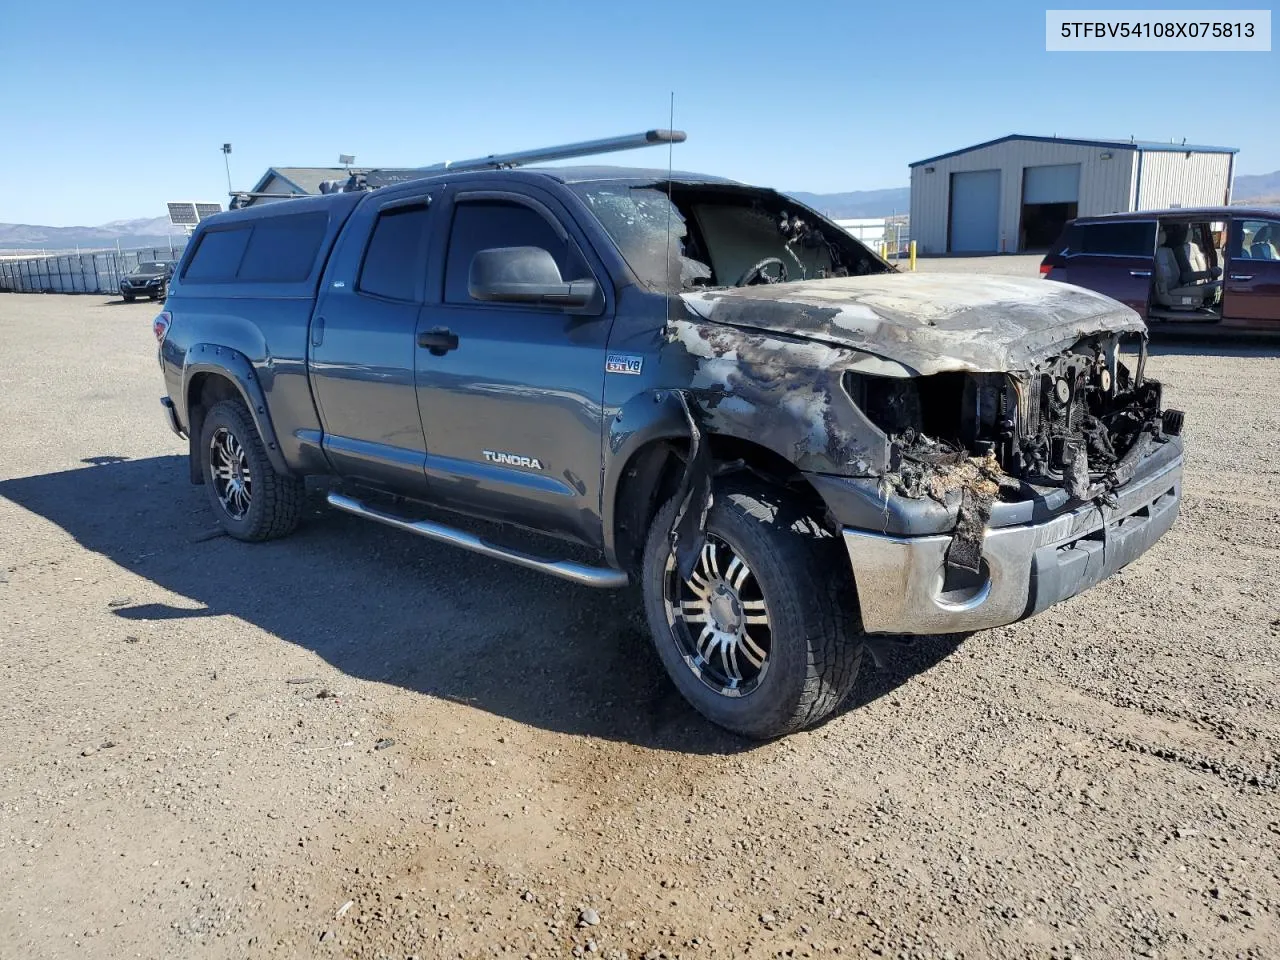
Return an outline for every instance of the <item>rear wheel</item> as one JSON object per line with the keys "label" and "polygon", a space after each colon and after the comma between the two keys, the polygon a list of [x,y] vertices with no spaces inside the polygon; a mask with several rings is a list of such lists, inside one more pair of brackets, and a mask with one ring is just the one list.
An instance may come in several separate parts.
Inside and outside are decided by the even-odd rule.
{"label": "rear wheel", "polygon": [[305,488],[303,481],[276,473],[268,458],[262,441],[246,407],[239,400],[224,400],[214,405],[205,416],[201,433],[200,445],[203,475],[211,504],[220,524],[229,535],[245,541],[262,541],[287,535],[296,528],[302,513]]}
{"label": "rear wheel", "polygon": [[668,537],[677,506],[673,500],[660,510],[647,540],[642,573],[646,613],[657,651],[680,692],[702,715],[731,731],[763,740],[807,727],[827,717],[848,694],[856,678],[864,651],[851,575],[838,540],[790,502],[782,490],[754,484],[734,486],[718,491],[707,522],[706,541],[690,580],[680,578]]}

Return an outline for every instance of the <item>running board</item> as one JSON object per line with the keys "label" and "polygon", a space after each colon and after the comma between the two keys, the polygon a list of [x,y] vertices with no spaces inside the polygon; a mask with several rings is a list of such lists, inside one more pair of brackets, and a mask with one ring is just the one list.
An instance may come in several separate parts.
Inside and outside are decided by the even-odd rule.
{"label": "running board", "polygon": [[607,567],[595,567],[570,561],[550,561],[507,548],[491,544],[472,534],[434,522],[423,520],[409,520],[375,509],[356,499],[331,491],[327,496],[328,504],[337,509],[440,542],[459,547],[489,557],[502,560],[588,586],[603,588],[619,588],[628,585],[627,573]]}

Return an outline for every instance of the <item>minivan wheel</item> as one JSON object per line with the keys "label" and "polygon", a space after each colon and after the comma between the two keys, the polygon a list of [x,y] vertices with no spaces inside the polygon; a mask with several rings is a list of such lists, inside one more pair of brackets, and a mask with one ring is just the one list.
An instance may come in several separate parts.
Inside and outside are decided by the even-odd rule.
{"label": "minivan wheel", "polygon": [[847,696],[858,674],[864,650],[851,574],[839,540],[791,503],[785,491],[760,484],[741,483],[718,490],[708,518],[705,543],[690,579],[680,578],[668,537],[678,505],[673,500],[660,510],[648,535],[641,574],[646,614],[656,649],[675,685],[694,708],[717,725],[752,738],[767,739],[802,729],[829,716]]}
{"label": "minivan wheel", "polygon": [[233,538],[255,542],[285,536],[296,528],[302,514],[305,487],[301,480],[276,473],[271,465],[260,437],[245,406],[237,400],[225,400],[214,405],[205,415],[199,447],[205,484],[211,504],[221,526]]}

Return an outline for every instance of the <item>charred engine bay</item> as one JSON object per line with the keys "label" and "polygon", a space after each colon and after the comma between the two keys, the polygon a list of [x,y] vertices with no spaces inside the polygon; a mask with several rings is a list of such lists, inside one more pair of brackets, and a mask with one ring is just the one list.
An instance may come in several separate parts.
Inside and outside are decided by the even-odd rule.
{"label": "charred engine bay", "polygon": [[890,464],[884,481],[899,494],[913,498],[930,497],[943,503],[954,490],[979,501],[1027,499],[1049,488],[1062,487],[1076,501],[1104,497],[1125,481],[1150,445],[1177,431],[1176,417],[1167,425],[1161,417],[1161,384],[1142,378],[1145,346],[1133,370],[1120,360],[1119,337],[1090,337],[1020,373],[947,373],[911,379],[850,378],[857,402],[890,438]]}

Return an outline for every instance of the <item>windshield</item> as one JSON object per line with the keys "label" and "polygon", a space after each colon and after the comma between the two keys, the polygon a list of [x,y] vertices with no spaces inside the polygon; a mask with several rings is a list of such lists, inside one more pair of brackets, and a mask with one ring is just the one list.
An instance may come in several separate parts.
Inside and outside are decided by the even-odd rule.
{"label": "windshield", "polygon": [[147,275],[162,274],[168,269],[168,265],[163,262],[142,262],[134,269],[133,273],[141,275]]}
{"label": "windshield", "polygon": [[698,184],[658,184],[639,186],[616,183],[586,183],[574,187],[639,278],[654,289],[673,291],[791,281],[882,272],[890,269],[850,235],[775,192],[753,188]]}

